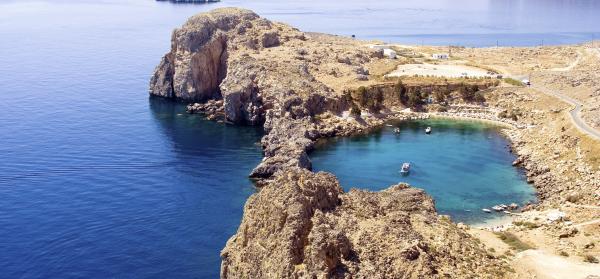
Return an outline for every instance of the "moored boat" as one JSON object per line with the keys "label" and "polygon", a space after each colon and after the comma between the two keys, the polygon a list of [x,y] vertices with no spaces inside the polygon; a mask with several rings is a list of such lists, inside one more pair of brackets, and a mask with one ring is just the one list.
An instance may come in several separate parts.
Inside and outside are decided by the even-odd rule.
{"label": "moored boat", "polygon": [[403,162],[400,172],[401,173],[405,175],[409,173],[410,169],[410,163],[406,162],[404,164]]}
{"label": "moored boat", "polygon": [[484,208],[481,210],[487,213],[491,213],[491,210],[486,208]]}
{"label": "moored boat", "polygon": [[427,127],[425,130],[425,132],[426,134],[430,134],[432,130],[431,127]]}

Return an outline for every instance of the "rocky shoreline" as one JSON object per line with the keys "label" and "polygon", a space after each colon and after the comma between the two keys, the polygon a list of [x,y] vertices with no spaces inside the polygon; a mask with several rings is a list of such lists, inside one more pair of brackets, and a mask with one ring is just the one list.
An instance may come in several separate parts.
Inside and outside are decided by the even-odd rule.
{"label": "rocky shoreline", "polygon": [[504,261],[486,252],[482,245],[446,218],[436,215],[433,200],[420,190],[404,185],[397,185],[380,192],[357,191],[343,192],[334,176],[324,173],[312,173],[308,153],[319,138],[366,133],[388,121],[427,117],[472,118],[499,123],[507,127],[504,131],[513,144],[512,149],[519,157],[515,164],[524,168],[530,182],[534,183],[541,201],[560,202],[553,186],[561,181],[547,166],[539,164],[539,155],[528,148],[527,126],[521,122],[498,116],[513,111],[504,101],[515,97],[504,92],[492,93],[503,97],[488,102],[491,107],[474,106],[450,107],[449,111],[437,111],[427,107],[418,113],[408,112],[406,104],[415,101],[409,96],[442,91],[448,93],[458,90],[468,95],[493,86],[488,80],[456,83],[444,81],[440,84],[416,85],[378,81],[374,69],[389,65],[381,50],[371,49],[354,40],[321,34],[308,34],[286,25],[269,21],[248,10],[229,8],[196,15],[173,33],[171,51],[163,57],[150,82],[150,94],[188,102],[188,113],[203,113],[209,119],[245,125],[263,125],[266,134],[261,140],[264,158],[249,176],[259,180],[260,191],[250,197],[245,207],[241,225],[222,252],[221,277],[226,278],[326,278],[368,277],[372,278],[465,277],[496,278],[504,276],[508,269]]}

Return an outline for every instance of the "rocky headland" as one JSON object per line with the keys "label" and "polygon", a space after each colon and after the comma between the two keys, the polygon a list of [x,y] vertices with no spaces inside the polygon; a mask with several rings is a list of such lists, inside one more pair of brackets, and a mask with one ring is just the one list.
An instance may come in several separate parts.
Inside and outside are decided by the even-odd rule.
{"label": "rocky headland", "polygon": [[221,278],[476,278],[496,278],[504,273],[506,267],[494,257],[490,257],[480,243],[446,218],[436,214],[433,200],[422,191],[404,184],[395,185],[381,192],[354,190],[345,193],[334,176],[323,172],[315,173],[302,169],[290,168],[277,172],[274,178],[246,202],[243,219],[237,234],[230,239],[222,253]]}
{"label": "rocky headland", "polygon": [[[514,144],[513,148],[520,158],[514,163],[524,167],[539,193],[540,205],[529,207],[543,209],[559,206],[576,194],[579,203],[597,203],[600,188],[596,161],[585,154],[599,149],[574,131],[551,123],[565,107],[552,104],[552,112],[538,111],[536,107],[549,108],[547,103],[532,105],[535,94],[522,88],[506,86],[493,79],[451,79],[427,77],[410,77],[389,80],[384,75],[402,63],[414,63],[416,52],[439,51],[435,48],[409,49],[409,56],[389,60],[380,49],[368,47],[368,42],[330,35],[303,32],[287,25],[267,20],[248,10],[225,8],[194,16],[173,32],[170,51],[162,59],[151,79],[150,94],[189,103],[188,112],[205,114],[208,118],[243,125],[264,126],[265,134],[261,141],[265,159],[249,174],[258,180],[259,191],[250,197],[246,204],[241,225],[222,252],[221,276],[225,278],[485,278],[511,277],[505,256],[486,251],[478,239],[466,233],[466,229],[435,213],[434,201],[420,190],[399,184],[381,192],[353,190],[345,194],[334,176],[324,173],[312,173],[308,153],[319,138],[364,133],[388,120],[424,117],[422,112],[435,112],[441,115],[474,117],[507,123],[513,127],[505,132]],[[558,48],[549,48],[535,51],[546,63],[536,64],[531,51],[501,49],[508,55],[486,63],[497,63],[496,68],[521,69],[514,61],[523,61],[523,65],[545,69],[561,63],[570,57]],[[479,55],[489,60],[488,50],[476,51],[465,49],[454,52],[458,58],[478,59]],[[448,100],[458,100],[462,103],[474,103],[478,108],[472,109],[470,105],[448,105]],[[423,104],[423,96],[435,96],[436,104]],[[587,219],[590,213],[577,213],[576,218]],[[537,125],[549,127],[532,131]],[[552,158],[563,159],[556,165]],[[562,170],[570,175],[559,175]]]}

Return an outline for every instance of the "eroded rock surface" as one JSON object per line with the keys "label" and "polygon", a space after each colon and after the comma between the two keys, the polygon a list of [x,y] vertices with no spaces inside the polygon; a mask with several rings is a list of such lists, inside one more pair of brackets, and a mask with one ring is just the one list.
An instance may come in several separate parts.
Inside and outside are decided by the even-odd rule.
{"label": "eroded rock surface", "polygon": [[[386,115],[393,116],[392,107],[404,109],[393,84],[378,88],[370,75],[376,73],[377,65],[391,66],[380,50],[372,50],[355,40],[320,34],[304,33],[285,24],[270,22],[247,10],[229,8],[196,15],[173,33],[171,51],[165,55],[156,69],[150,84],[150,94],[197,103],[188,105],[189,113],[206,113],[210,119],[219,118],[237,124],[262,125],[266,132],[261,142],[265,159],[252,171],[251,176],[262,179],[260,192],[251,196],[246,204],[241,225],[222,252],[222,278],[430,278],[441,277],[464,278],[495,278],[501,274],[503,264],[487,254],[472,238],[445,218],[436,215],[433,202],[423,191],[403,185],[396,185],[382,192],[352,191],[345,194],[334,176],[324,173],[312,173],[310,160],[307,154],[318,138],[361,132],[384,122]],[[365,93],[357,98],[344,89],[366,86]],[[363,114],[350,116],[351,107],[363,110]],[[362,102],[368,96],[375,96],[378,103]]]}
{"label": "eroded rock surface", "polygon": [[[312,39],[304,33],[284,24],[271,22],[248,10],[232,8],[225,8],[197,15],[189,19],[184,25],[173,32],[171,51],[164,56],[155,71],[150,83],[150,94],[185,101],[196,101],[201,103],[189,105],[188,111],[192,113],[206,113],[211,118],[221,117],[226,121],[238,124],[263,125],[268,134],[262,141],[265,152],[265,160],[252,172],[251,177],[267,178],[283,166],[297,166],[310,169],[311,165],[306,153],[315,137],[305,130],[312,123],[315,115],[325,112],[338,114],[349,108],[348,100],[342,97],[341,93],[327,86],[315,76],[322,62],[338,64],[338,53],[330,53],[330,46],[322,41]],[[344,53],[344,66],[354,72],[360,63],[370,62],[373,50],[366,48],[352,48],[352,52]],[[304,49],[304,45],[311,45],[311,49],[319,49],[310,53]],[[361,73],[369,73],[363,69]]]}
{"label": "eroded rock surface", "polygon": [[443,217],[436,215],[433,200],[421,190],[400,183],[380,192],[357,190],[344,193],[335,177],[326,173],[314,173],[298,168],[289,168],[277,173],[274,179],[249,198],[245,207],[243,220],[237,232],[228,242],[222,253],[222,278],[472,278],[496,278],[501,275],[504,267],[501,261],[488,256],[484,249],[467,234]]}

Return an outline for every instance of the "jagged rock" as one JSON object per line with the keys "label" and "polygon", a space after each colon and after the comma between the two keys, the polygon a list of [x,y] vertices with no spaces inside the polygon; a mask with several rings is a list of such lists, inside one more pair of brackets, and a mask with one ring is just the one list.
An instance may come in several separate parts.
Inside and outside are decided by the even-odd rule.
{"label": "jagged rock", "polygon": [[[356,81],[356,75],[369,75],[366,63],[383,57],[381,53],[359,45],[340,51],[331,42],[340,38],[314,34],[309,36],[284,24],[270,22],[247,10],[227,8],[195,16],[173,33],[171,51],[164,56],[151,79],[150,93],[165,97],[198,102],[187,107],[190,113],[205,113],[209,119],[225,119],[230,122],[264,126],[265,134],[261,141],[265,158],[251,173],[252,177],[261,178],[257,184],[262,189],[250,198],[245,207],[244,218],[236,235],[231,238],[222,253],[222,278],[307,278],[322,277],[345,278],[365,278],[496,277],[503,263],[485,257],[486,253],[471,237],[450,222],[436,215],[432,200],[421,191],[404,185],[397,185],[379,193],[354,190],[344,194],[334,176],[323,173],[310,173],[311,163],[307,154],[317,138],[362,132],[382,123],[383,119],[363,118],[342,118],[342,114],[350,110],[354,101],[343,93],[345,88],[333,87]],[[380,87],[369,87],[368,93],[381,99],[381,106],[401,105],[391,83]],[[333,71],[337,77],[335,82],[323,82],[323,74]],[[330,119],[317,120],[324,114],[331,115]],[[353,39],[344,42],[355,45]],[[299,55],[304,59],[295,59]]]}
{"label": "jagged rock", "polygon": [[246,204],[243,219],[238,231],[227,243],[221,254],[222,259],[221,278],[441,278],[449,276],[456,278],[494,278],[492,271],[500,273],[503,265],[500,261],[485,258],[486,252],[471,237],[451,223],[436,216],[433,201],[423,191],[401,184],[379,192],[356,190],[344,193],[334,176],[324,173],[313,173],[299,168],[288,168],[277,173],[272,181],[251,197]]}
{"label": "jagged rock", "polygon": [[263,34],[261,41],[264,48],[268,48],[277,46],[280,44],[279,35],[278,33],[274,32],[269,32]]}
{"label": "jagged rock", "polygon": [[577,235],[578,231],[577,228],[573,227],[567,227],[560,229],[560,231],[558,233],[558,237],[560,238],[564,238],[573,237],[576,233]]}
{"label": "jagged rock", "polygon": [[181,27],[174,31],[172,37],[171,51],[163,57],[150,82],[150,93],[159,96],[195,101],[202,101],[218,96],[219,84],[225,76],[226,68],[228,38],[236,32],[236,27],[243,21],[251,21],[260,18],[254,13],[247,10],[229,8],[215,10],[210,14],[200,14],[192,17]]}

